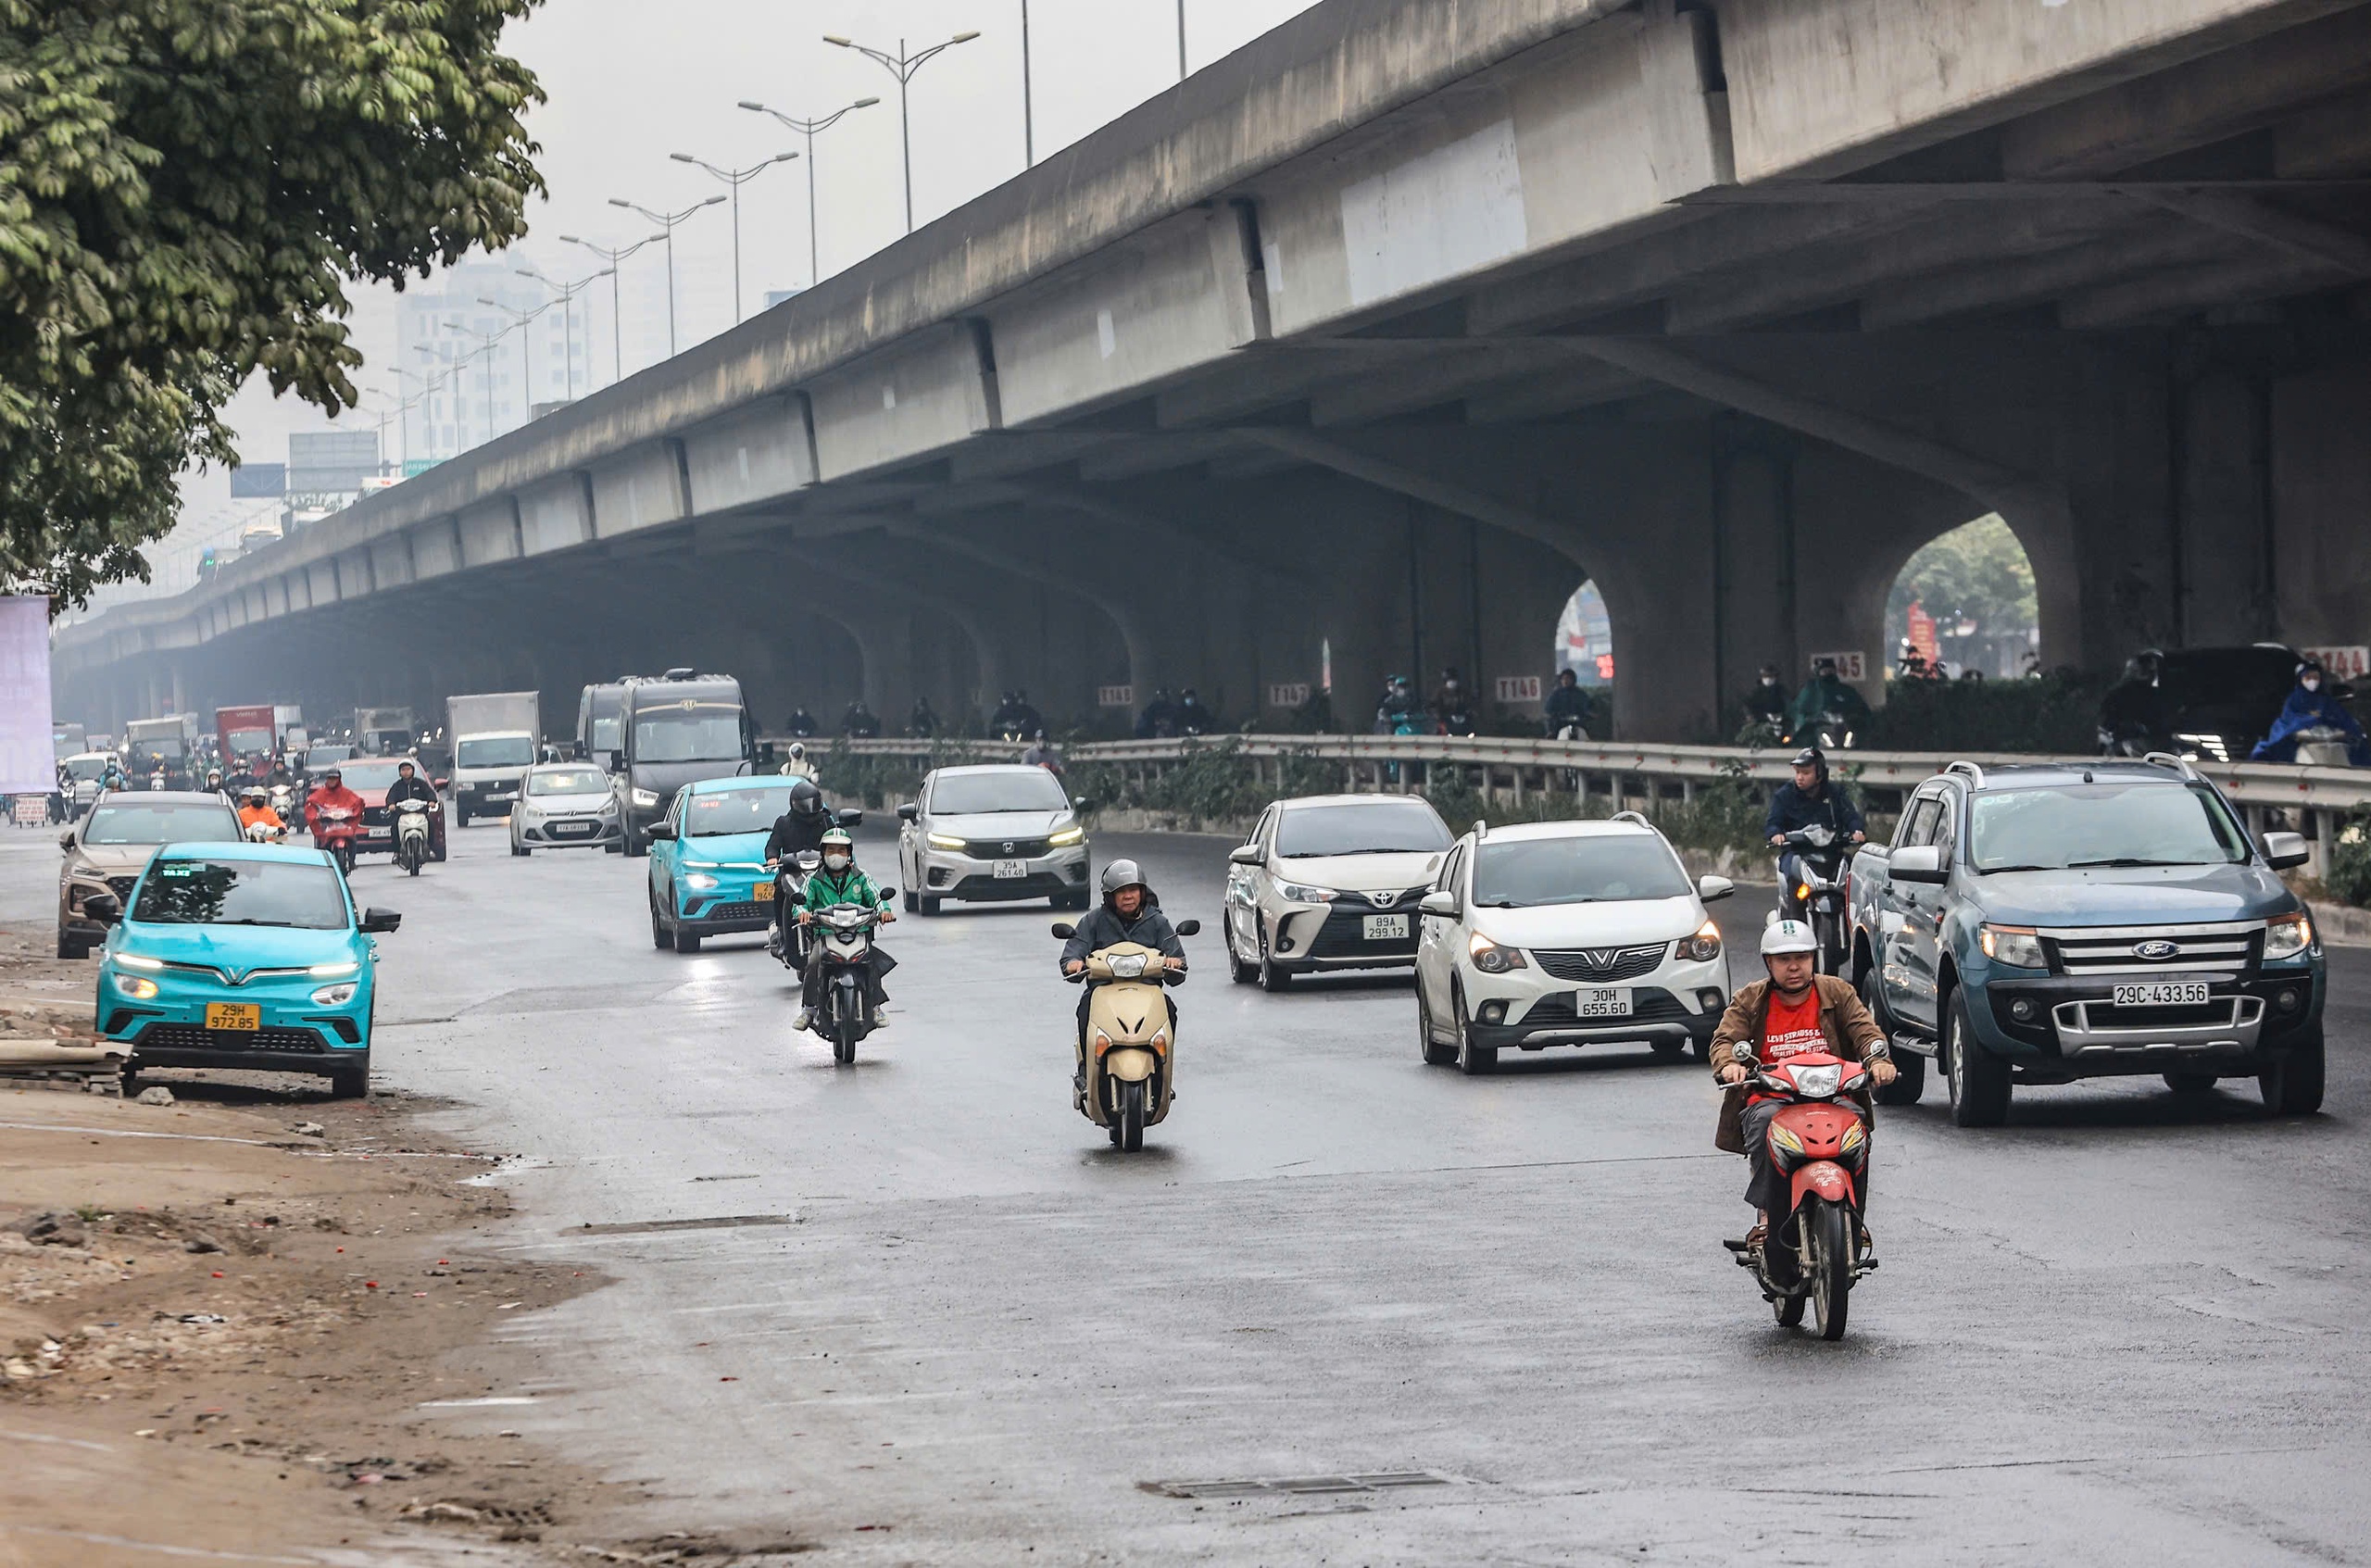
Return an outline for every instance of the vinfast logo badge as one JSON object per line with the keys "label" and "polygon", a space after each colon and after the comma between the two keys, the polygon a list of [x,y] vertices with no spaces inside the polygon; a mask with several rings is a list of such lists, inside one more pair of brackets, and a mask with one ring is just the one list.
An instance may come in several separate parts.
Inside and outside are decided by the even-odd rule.
{"label": "vinfast logo badge", "polygon": [[2180,950],[2177,942],[2162,939],[2152,939],[2135,944],[2132,950],[2136,957],[2148,961],[2163,961],[2176,957]]}

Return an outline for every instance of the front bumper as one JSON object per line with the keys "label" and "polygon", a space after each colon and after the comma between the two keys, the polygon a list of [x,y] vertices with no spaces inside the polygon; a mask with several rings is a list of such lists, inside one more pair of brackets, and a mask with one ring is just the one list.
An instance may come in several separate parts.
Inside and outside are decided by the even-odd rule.
{"label": "front bumper", "polygon": [[[1281,905],[1270,926],[1269,947],[1271,965],[1294,973],[1367,968],[1409,967],[1416,960],[1420,918],[1415,907],[1421,888],[1401,902],[1382,906],[1349,896],[1323,905],[1291,904]],[[1405,935],[1368,937],[1365,924],[1369,918],[1399,921]]]}
{"label": "front bumper", "polygon": [[[1584,986],[1546,974],[1537,966],[1494,975],[1460,963],[1474,1042],[1480,1047],[1538,1049],[1547,1046],[1646,1041],[1710,1042],[1727,1004],[1725,965],[1719,960],[1667,961],[1647,974],[1607,987]],[[1624,1018],[1582,1018],[1576,1001],[1582,989],[1626,988],[1631,994],[1632,1011]]]}
{"label": "front bumper", "polygon": [[[112,969],[99,977],[98,1002],[101,1038],[132,1045],[131,1060],[135,1067],[208,1067],[332,1074],[368,1065],[370,990],[360,985],[348,1002],[335,1007],[315,1004],[308,992],[331,981],[306,978],[292,997],[276,985],[270,993],[215,984],[174,972],[155,998],[132,999],[117,991]],[[207,1029],[204,1021],[207,1002],[244,1002],[260,1008],[260,1027],[254,1031]]]}
{"label": "front bumper", "polygon": [[718,887],[706,890],[678,887],[675,925],[683,931],[702,935],[711,935],[766,931],[772,927],[775,906],[772,898],[760,900],[756,894],[759,883],[772,886],[771,875],[744,873],[721,875]]}
{"label": "front bumper", "polygon": [[[1089,885],[1090,845],[1083,843],[1032,856],[1009,857],[927,848],[919,853],[917,886],[910,890],[921,896],[971,902],[1010,901],[1084,893]],[[1024,873],[1017,878],[995,875],[997,860],[1016,859]]]}
{"label": "front bumper", "polygon": [[623,836],[617,813],[602,814],[588,813],[550,816],[520,812],[514,818],[520,842],[530,847],[547,847],[602,846],[618,842]]}
{"label": "front bumper", "polygon": [[2089,1077],[2205,1072],[2241,1076],[2255,1073],[2321,1016],[2326,984],[2322,968],[2265,968],[2251,974],[2183,975],[2207,981],[2209,997],[2204,1006],[2119,1010],[2113,1004],[2113,983],[2090,976],[1994,977],[1970,992],[1968,1016],[1977,1042],[2007,1060],[2023,1082],[2063,1083]]}

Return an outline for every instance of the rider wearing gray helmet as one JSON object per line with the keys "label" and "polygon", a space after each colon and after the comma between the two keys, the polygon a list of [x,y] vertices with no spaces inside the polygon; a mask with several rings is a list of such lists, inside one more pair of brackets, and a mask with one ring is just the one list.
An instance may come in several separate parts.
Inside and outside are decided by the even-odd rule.
{"label": "rider wearing gray helmet", "polygon": [[[1064,975],[1075,975],[1085,969],[1088,954],[1120,944],[1136,944],[1161,953],[1169,961],[1164,980],[1173,986],[1182,981],[1187,966],[1182,943],[1134,860],[1118,859],[1106,865],[1100,879],[1102,903],[1075,924],[1074,934],[1066,941],[1060,962]],[[1092,984],[1083,987],[1078,1010],[1078,1089],[1083,1095],[1085,1035]],[[1175,1031],[1175,1003],[1169,999],[1173,1038]]]}

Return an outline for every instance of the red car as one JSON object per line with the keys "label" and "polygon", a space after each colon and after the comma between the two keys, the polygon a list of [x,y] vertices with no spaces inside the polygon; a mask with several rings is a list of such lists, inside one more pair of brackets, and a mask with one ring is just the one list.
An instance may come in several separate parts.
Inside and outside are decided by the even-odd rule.
{"label": "red car", "polygon": [[[406,759],[349,759],[338,764],[345,785],[361,797],[365,807],[362,835],[356,847],[358,853],[394,853],[393,827],[386,807],[387,789],[397,780],[397,769]],[[431,858],[439,863],[446,859],[446,811],[440,809],[430,815]],[[445,781],[431,778],[430,782],[441,794]],[[415,772],[427,779],[426,771],[414,761]]]}

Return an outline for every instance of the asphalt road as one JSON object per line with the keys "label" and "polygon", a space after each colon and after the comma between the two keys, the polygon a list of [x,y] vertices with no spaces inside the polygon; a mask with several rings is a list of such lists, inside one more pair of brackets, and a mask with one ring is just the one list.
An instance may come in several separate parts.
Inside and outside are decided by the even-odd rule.
{"label": "asphalt road", "polygon": [[[493,824],[458,834],[455,859],[415,882],[367,861],[357,892],[407,915],[384,951],[376,1069],[383,1081],[449,1099],[456,1130],[521,1157],[500,1177],[523,1205],[502,1244],[594,1261],[617,1283],[514,1328],[489,1367],[488,1404],[423,1419],[521,1430],[653,1493],[652,1528],[743,1528],[820,1544],[846,1562],[1641,1563],[2323,1563],[2371,1561],[2365,1117],[2371,1112],[2371,952],[2335,954],[2330,1107],[2310,1122],[2265,1120],[2250,1082],[2185,1105],[2151,1080],[2024,1092],[2004,1131],[1951,1129],[1938,1086],[1880,1129],[1873,1220],[1885,1266],[1855,1293],[1850,1336],[1834,1347],[1780,1329],[1718,1241],[1743,1229],[1742,1163],[1710,1149],[1715,1098],[1701,1067],[1660,1065],[1643,1049],[1520,1057],[1488,1079],[1421,1065],[1404,979],[1308,982],[1281,998],[1227,984],[1212,936],[1192,942],[1176,1110],[1130,1158],[1069,1108],[1070,1009],[1043,908],[905,919],[890,929],[894,1023],[839,1070],[820,1040],[790,1035],[791,985],[753,936],[684,958],[649,946],[638,862],[581,850],[513,860]],[[1215,929],[1223,844],[1164,834],[1098,843],[1145,860],[1171,911]],[[41,919],[56,859],[47,835],[8,834],[0,847],[0,913]],[[1368,1475],[1419,1472],[1437,1484],[1171,1497],[1154,1483]],[[1761,902],[1716,909],[1741,935],[1760,927]]]}

